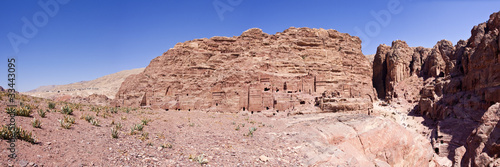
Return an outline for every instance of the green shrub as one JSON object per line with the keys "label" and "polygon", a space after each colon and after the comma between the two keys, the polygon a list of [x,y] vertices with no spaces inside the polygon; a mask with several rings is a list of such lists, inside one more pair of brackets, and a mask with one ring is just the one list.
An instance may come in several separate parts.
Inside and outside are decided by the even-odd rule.
{"label": "green shrub", "polygon": [[252,128],[249,128],[249,134],[248,132],[247,136],[252,136],[253,138],[253,132],[254,132],[258,129],[254,127],[250,127]]}
{"label": "green shrub", "polygon": [[46,112],[44,111],[42,110],[44,109],[39,109],[38,113],[40,117],[45,118],[46,116]]}
{"label": "green shrub", "polygon": [[41,121],[35,118],[34,118],[32,122],[31,123],[34,128],[41,128]]}
{"label": "green shrub", "polygon": [[101,126],[99,124],[99,120],[95,119],[91,119],[93,120],[90,120],[90,123],[95,126]]}
{"label": "green shrub", "polygon": [[147,125],[150,121],[149,119],[142,119],[141,121],[143,125]]}
{"label": "green shrub", "polygon": [[56,104],[52,102],[49,102],[48,104],[48,108],[51,109],[55,109]]}
{"label": "green shrub", "polygon": [[84,118],[86,121],[90,123],[91,121],[92,119],[93,121],[94,117],[90,115],[85,115]]}
{"label": "green shrub", "polygon": [[6,113],[10,114],[13,113],[14,113],[15,116],[18,116],[31,117],[32,110],[25,106],[26,107],[22,107],[12,108],[13,107],[6,108]]}
{"label": "green shrub", "polygon": [[118,138],[118,130],[115,128],[111,128],[111,134],[112,138]]}
{"label": "green shrub", "polygon": [[9,126],[5,125],[1,125],[3,126],[0,129],[0,137],[5,140],[10,140],[14,138],[14,134],[15,134],[15,138],[18,139],[35,144],[36,142],[36,140],[32,134],[32,132],[29,132],[25,130],[20,127],[14,126],[13,128],[9,129]]}
{"label": "green shrub", "polygon": [[68,115],[72,115],[73,111],[73,109],[67,105],[65,107],[64,105],[61,109],[61,112],[64,114]]}
{"label": "green shrub", "polygon": [[122,129],[122,124],[121,123],[117,123],[115,126],[115,129],[120,130]]}
{"label": "green shrub", "polygon": [[72,117],[68,116],[64,116],[62,120],[59,120],[60,124],[60,126],[64,128],[65,129],[69,129],[72,125],[73,124],[75,123],[75,119]]}
{"label": "green shrub", "polygon": [[144,126],[141,124],[137,124],[135,127],[136,130],[141,131],[143,130]]}

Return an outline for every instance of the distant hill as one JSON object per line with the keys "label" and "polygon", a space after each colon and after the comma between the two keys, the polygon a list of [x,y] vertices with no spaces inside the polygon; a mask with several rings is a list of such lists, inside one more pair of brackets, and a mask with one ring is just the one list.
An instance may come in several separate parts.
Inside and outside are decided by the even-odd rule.
{"label": "distant hill", "polygon": [[64,95],[76,96],[80,96],[85,97],[94,94],[104,95],[109,98],[114,99],[115,95],[120,87],[125,78],[133,74],[137,74],[143,72],[145,68],[137,68],[139,69],[126,70],[122,71],[112,74],[101,77],[94,80],[88,81],[84,81],[63,85],[53,85],[41,86],[35,89],[22,93],[28,95],[45,98],[51,98]]}

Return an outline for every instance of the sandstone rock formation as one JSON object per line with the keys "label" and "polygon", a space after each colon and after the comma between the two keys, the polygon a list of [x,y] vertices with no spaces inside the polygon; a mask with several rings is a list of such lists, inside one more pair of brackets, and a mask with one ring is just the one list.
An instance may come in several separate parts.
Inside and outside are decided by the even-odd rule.
{"label": "sandstone rock formation", "polygon": [[213,111],[227,111],[232,112],[244,110],[253,111],[261,111],[265,110],[280,111],[290,110],[303,106],[313,107],[317,99],[326,91],[337,92],[339,97],[359,104],[356,109],[366,110],[371,107],[371,98],[375,97],[371,79],[372,73],[369,60],[361,53],[361,42],[359,38],[332,30],[301,28],[291,28],[273,35],[266,34],[259,29],[254,28],[246,31],[236,37],[213,37],[209,39],[197,39],[177,44],[162,55],[152,60],[148,67],[142,73],[128,77],[116,95],[116,104],[124,106],[147,106],[171,110],[184,110],[199,109]]}
{"label": "sandstone rock formation", "polygon": [[500,103],[496,103],[496,104],[490,107],[481,119],[481,123],[479,127],[474,130],[467,140],[466,151],[461,163],[461,164],[469,166],[500,166],[500,158],[498,158],[500,154]]}
{"label": "sandstone rock formation", "polygon": [[[478,126],[484,121],[484,113],[491,105],[500,102],[500,44],[499,40],[500,22],[500,13],[493,13],[487,22],[474,27],[471,32],[472,36],[466,41],[460,40],[454,47],[451,42],[444,40],[440,41],[431,49],[419,47],[414,48],[408,47],[404,41],[395,41],[391,47],[383,45],[379,46],[373,65],[373,83],[378,93],[379,98],[388,100],[403,99],[409,102],[418,102],[414,112],[438,121],[434,126],[435,133],[432,138],[432,143],[436,153],[455,161],[454,164],[459,164],[457,156],[463,155],[463,146],[467,145],[467,138],[473,131],[472,136],[476,136]],[[468,147],[466,156],[471,162],[478,158],[486,158],[485,153],[480,151],[471,155]],[[419,90],[418,95],[411,95],[410,88]],[[486,138],[498,135],[494,132],[481,137]],[[480,140],[473,137],[468,138],[472,140]],[[492,153],[487,155],[491,157]],[[414,83],[409,85],[406,83]]]}
{"label": "sandstone rock formation", "polygon": [[[432,148],[428,141],[423,137],[407,130],[403,127],[386,118],[376,117],[364,115],[344,115],[336,118],[337,121],[326,119],[319,121],[324,126],[316,126],[312,132],[318,133],[325,141],[320,143],[312,143],[310,146],[302,148],[310,152],[307,165],[320,166],[414,166],[418,163],[418,166],[428,166],[433,157],[433,153]],[[313,133],[310,137],[316,137]]]}

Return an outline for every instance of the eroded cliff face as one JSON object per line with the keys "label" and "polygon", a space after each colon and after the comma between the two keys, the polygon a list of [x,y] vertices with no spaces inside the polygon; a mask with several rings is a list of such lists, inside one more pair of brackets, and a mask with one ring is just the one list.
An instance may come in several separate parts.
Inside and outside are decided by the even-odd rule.
{"label": "eroded cliff face", "polygon": [[[372,100],[376,97],[372,84],[372,70],[369,60],[361,53],[361,42],[359,38],[332,30],[301,28],[290,28],[282,32],[271,35],[264,33],[260,29],[254,28],[246,31],[236,37],[216,37],[200,39],[180,43],[160,56],[152,60],[144,72],[127,78],[116,95],[116,105],[133,106],[145,106],[173,110],[200,110],[234,112],[243,110],[254,111],[270,110],[277,111],[291,110],[299,108],[306,110],[315,110],[315,104],[325,111],[357,110],[365,112],[372,107]],[[325,100],[323,96],[326,90],[336,95]],[[341,102],[346,104],[338,106]]]}
{"label": "eroded cliff face", "polygon": [[[492,153],[477,151],[477,141],[474,147],[469,141],[476,141],[484,137],[476,137],[481,130],[475,129],[492,117],[484,117],[487,109],[494,104],[500,102],[500,44],[499,40],[500,22],[500,13],[493,13],[487,22],[475,26],[471,31],[471,37],[466,41],[460,41],[455,45],[445,40],[440,41],[432,48],[408,47],[404,41],[394,41],[391,47],[383,45],[379,46],[373,65],[373,80],[374,86],[377,90],[379,98],[394,101],[403,100],[417,105],[412,112],[423,115],[427,118],[437,120],[435,127],[435,134],[432,139],[432,143],[437,153],[441,156],[447,156],[455,161],[458,165],[465,153],[468,165],[482,165],[486,164],[477,160],[478,156],[493,158]],[[486,138],[498,135],[494,132],[490,134],[486,134]],[[493,163],[493,159],[487,163]]]}

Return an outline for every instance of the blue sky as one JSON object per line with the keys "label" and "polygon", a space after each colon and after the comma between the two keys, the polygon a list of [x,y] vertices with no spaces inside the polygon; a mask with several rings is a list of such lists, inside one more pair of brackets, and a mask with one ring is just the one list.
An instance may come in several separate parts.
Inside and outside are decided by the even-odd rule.
{"label": "blue sky", "polygon": [[[57,85],[89,80],[120,71],[147,66],[151,60],[171,48],[177,43],[198,38],[209,38],[213,36],[237,36],[247,29],[257,27],[270,34],[282,31],[290,27],[303,27],[333,29],[361,37],[360,32],[365,33],[363,48],[363,54],[374,54],[378,45],[384,43],[390,45],[393,40],[405,40],[411,46],[432,47],[439,40],[446,39],[455,43],[460,39],[470,38],[470,31],[473,26],[488,20],[490,14],[499,11],[500,2],[493,1],[407,0],[354,1],[336,0],[298,1],[239,0],[169,1],[152,0],[148,1],[116,0],[99,1],[95,0],[42,0],[38,1],[18,0],[1,0],[0,5],[0,54],[2,58],[0,62],[1,69],[0,86],[7,87],[7,58],[13,57],[17,58],[16,90],[27,91],[43,85]],[[55,3],[59,6],[57,12],[47,12],[38,3]],[[23,18],[35,27],[37,31],[27,28]],[[372,13],[385,14],[378,19]],[[54,6],[49,6],[49,11],[55,11]],[[391,16],[388,20],[387,13]]]}

